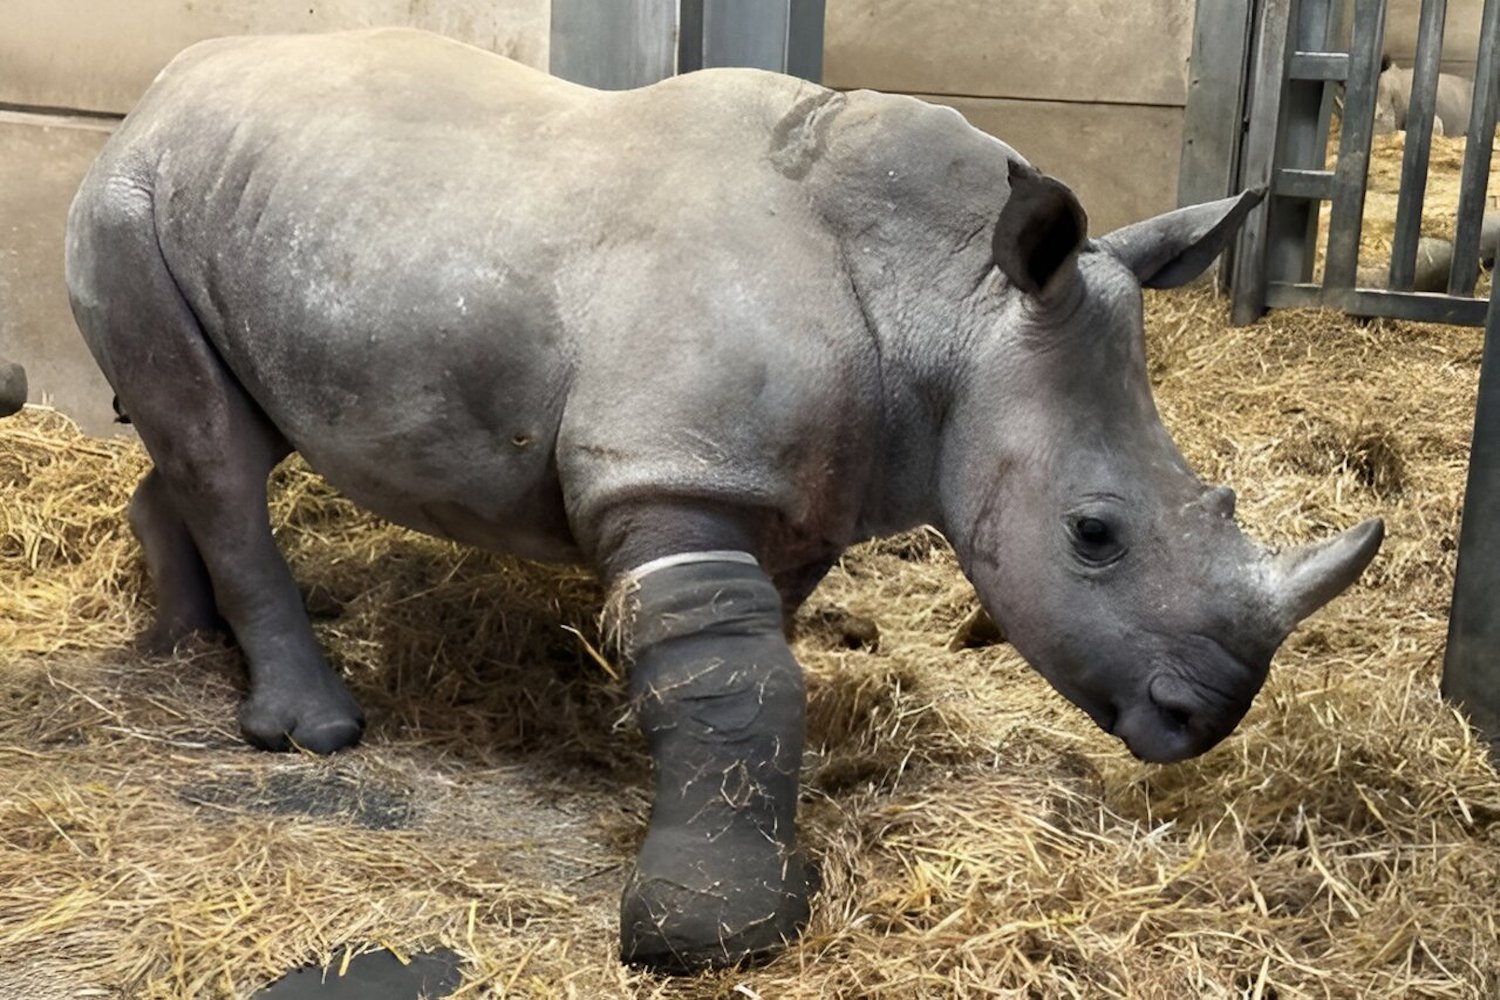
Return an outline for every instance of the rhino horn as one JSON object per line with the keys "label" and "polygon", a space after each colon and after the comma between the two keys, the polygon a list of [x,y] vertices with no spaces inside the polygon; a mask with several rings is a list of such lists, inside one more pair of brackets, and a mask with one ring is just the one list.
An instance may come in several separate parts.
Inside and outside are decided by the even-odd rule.
{"label": "rhino horn", "polygon": [[1352,584],[1371,561],[1381,545],[1384,535],[1383,520],[1377,518],[1367,520],[1327,540],[1290,549],[1271,558],[1269,570],[1271,592],[1281,627],[1288,633],[1300,622]]}

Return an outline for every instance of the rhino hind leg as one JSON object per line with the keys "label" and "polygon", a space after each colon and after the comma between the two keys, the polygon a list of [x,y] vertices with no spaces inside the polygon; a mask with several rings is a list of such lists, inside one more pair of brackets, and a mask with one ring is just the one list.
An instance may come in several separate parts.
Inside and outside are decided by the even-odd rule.
{"label": "rhino hind leg", "polygon": [[[165,500],[186,529],[206,570],[214,603],[246,656],[251,688],[238,713],[242,731],[252,744],[270,750],[304,749],[326,754],[355,744],[363,731],[360,708],[319,649],[298,588],[272,534],[267,508],[266,479],[290,448],[214,357],[212,374],[174,384],[194,386],[191,394],[161,415],[127,395],[132,419],[155,462]],[[190,574],[193,568],[179,563],[174,570]]]}
{"label": "rhino hind leg", "polygon": [[628,578],[622,635],[630,661],[633,700],[655,764],[655,795],[649,829],[621,900],[621,956],[626,962],[678,973],[755,961],[776,953],[799,934],[808,920],[812,873],[796,847],[795,817],[803,740],[804,694],[802,674],[782,635],[782,598],[768,577],[754,564],[709,560],[669,566]]}
{"label": "rhino hind leg", "polygon": [[228,628],[216,606],[210,577],[191,535],[168,497],[159,473],[153,469],[143,479],[134,493],[129,508],[129,522],[142,546],[157,604],[157,621],[137,641],[138,647],[148,655],[163,656],[171,653],[179,643],[192,634],[221,632]]}
{"label": "rhino hind leg", "polygon": [[[82,238],[93,241],[94,258],[110,265],[86,276],[94,305],[74,309],[86,338],[111,380],[156,467],[143,483],[132,513],[142,537],[168,620],[159,637],[204,623],[215,605],[246,657],[251,687],[238,719],[247,739],[264,749],[285,750],[295,746],[323,754],[357,743],[364,724],[357,704],[321,653],[291,573],[272,536],[266,504],[266,480],[271,471],[290,451],[290,446],[224,365],[207,340],[160,255],[150,225],[112,224],[108,210],[95,217]],[[209,582],[205,588],[195,553]]]}

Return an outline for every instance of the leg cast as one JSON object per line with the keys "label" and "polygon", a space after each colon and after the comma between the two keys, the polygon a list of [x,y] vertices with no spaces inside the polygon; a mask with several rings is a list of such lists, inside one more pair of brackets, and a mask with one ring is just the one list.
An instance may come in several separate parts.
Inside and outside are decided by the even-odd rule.
{"label": "leg cast", "polygon": [[801,672],[782,636],[781,596],[758,566],[730,562],[694,562],[651,571],[631,585],[622,632],[632,664],[631,692],[655,763],[655,797],[649,831],[622,899],[622,957],[628,962],[677,971],[732,964],[774,952],[799,934],[808,917],[808,881],[804,862],[796,850],[795,818],[804,726],[804,687]]}

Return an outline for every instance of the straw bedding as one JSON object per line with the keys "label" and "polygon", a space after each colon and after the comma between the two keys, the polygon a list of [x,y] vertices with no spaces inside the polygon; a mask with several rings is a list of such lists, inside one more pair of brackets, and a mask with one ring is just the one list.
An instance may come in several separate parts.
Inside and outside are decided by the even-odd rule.
{"label": "straw bedding", "polygon": [[614,959],[616,899],[647,817],[649,765],[596,626],[601,593],[587,574],[489,556],[396,529],[354,509],[293,461],[274,476],[273,522],[329,651],[366,707],[371,726],[362,748],[327,759],[259,754],[244,747],[232,719],[245,680],[237,652],[205,640],[151,663],[128,649],[151,609],[122,510],[146,460],[132,441],[85,439],[61,416],[33,406],[0,430],[0,997],[244,997],[291,967],[384,946],[403,954],[445,944],[467,959],[466,997],[839,997],[1493,997],[1500,988],[1495,902],[1500,879],[1500,782],[1483,748],[1437,691],[1481,339],[1479,332],[1288,311],[1250,328],[1229,328],[1224,304],[1203,289],[1148,297],[1149,350],[1162,416],[1199,474],[1240,491],[1240,518],[1262,541],[1291,544],[1381,514],[1390,537],[1360,584],[1301,628],[1279,653],[1268,684],[1235,736],[1199,760],[1166,768],[1136,763],[1002,645],[948,650],[974,599],[943,541],[925,530],[853,550],[809,603],[795,648],[810,677],[803,839],[821,860],[823,885],[805,941],[769,966],[673,981],[620,968]]}

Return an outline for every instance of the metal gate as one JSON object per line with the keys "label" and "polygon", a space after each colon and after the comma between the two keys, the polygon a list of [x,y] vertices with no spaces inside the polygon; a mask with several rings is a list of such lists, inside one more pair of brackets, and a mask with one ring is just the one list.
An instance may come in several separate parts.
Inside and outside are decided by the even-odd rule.
{"label": "metal gate", "polygon": [[[1241,159],[1241,185],[1268,188],[1267,204],[1248,219],[1239,243],[1232,279],[1234,322],[1252,322],[1268,307],[1323,305],[1355,314],[1479,326],[1485,324],[1486,302],[1472,298],[1478,271],[1478,247],[1500,90],[1500,1],[1488,0],[1484,7],[1448,294],[1413,293],[1419,227],[1431,146],[1447,0],[1424,0],[1412,77],[1401,186],[1387,287],[1357,287],[1358,255],[1385,26],[1385,0],[1355,0],[1349,52],[1328,50],[1338,25],[1336,0],[1263,0],[1250,87],[1250,116]],[[1336,168],[1328,171],[1323,162],[1332,98],[1336,83],[1345,86]],[[1317,204],[1332,202],[1322,282],[1313,282]]]}
{"label": "metal gate", "polygon": [[[1230,18],[1200,1],[1198,19],[1219,17],[1218,25],[1199,25],[1193,53],[1196,63],[1242,68],[1238,88],[1226,87],[1221,78],[1194,73],[1184,149],[1183,199],[1206,200],[1215,186],[1263,188],[1269,196],[1248,219],[1228,264],[1234,323],[1250,323],[1274,307],[1325,306],[1355,315],[1485,326],[1485,339],[1442,687],[1444,695],[1464,705],[1477,726],[1500,749],[1500,294],[1475,299],[1480,231],[1500,97],[1500,0],[1484,0],[1452,259],[1446,293],[1412,291],[1436,104],[1447,0],[1422,0],[1394,236],[1386,288],[1359,287],[1359,249],[1386,20],[1386,0],[1354,0],[1347,52],[1332,43],[1345,35],[1340,0],[1238,0]],[[1322,279],[1315,281],[1319,204],[1331,201]],[[1336,166],[1328,170],[1325,160],[1338,85],[1343,87]],[[1226,110],[1231,112],[1229,130],[1221,126]]]}

